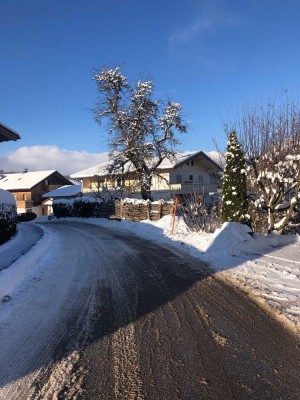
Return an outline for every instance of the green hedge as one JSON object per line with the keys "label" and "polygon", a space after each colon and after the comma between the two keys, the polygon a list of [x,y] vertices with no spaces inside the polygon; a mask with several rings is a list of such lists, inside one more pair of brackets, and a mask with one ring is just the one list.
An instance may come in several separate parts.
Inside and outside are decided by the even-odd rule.
{"label": "green hedge", "polygon": [[11,204],[1,204],[0,202],[0,244],[2,244],[8,240],[16,233],[17,215],[17,213],[16,206]]}
{"label": "green hedge", "polygon": [[61,203],[54,203],[53,206],[53,212],[55,216],[55,217],[60,218],[67,217],[71,217],[72,215],[72,206],[71,204]]}
{"label": "green hedge", "polygon": [[97,212],[96,211],[99,205],[100,204],[94,201],[80,200],[76,200],[67,202],[63,201],[62,202],[58,201],[54,202],[53,207],[53,212],[55,217],[59,218],[66,217],[89,218],[96,216]]}

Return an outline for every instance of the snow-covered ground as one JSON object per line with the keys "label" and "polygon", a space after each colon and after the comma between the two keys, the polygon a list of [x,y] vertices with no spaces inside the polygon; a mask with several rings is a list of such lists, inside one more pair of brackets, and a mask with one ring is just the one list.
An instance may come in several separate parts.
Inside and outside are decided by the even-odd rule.
{"label": "snow-covered ground", "polygon": [[[300,327],[300,239],[298,235],[285,236],[274,234],[266,236],[258,234],[250,236],[246,227],[234,223],[226,224],[219,230],[213,234],[191,232],[180,218],[176,218],[175,233],[171,236],[172,217],[168,216],[156,222],[145,221],[138,223],[124,220],[120,221],[112,221],[104,219],[61,219],[98,225],[116,230],[124,230],[148,239],[157,241],[166,246],[174,246],[202,260],[206,261],[217,271],[221,271],[226,275],[235,278],[240,284],[253,290],[254,294],[285,315]],[[24,274],[16,272],[22,270],[22,264],[29,263],[30,259],[37,259],[39,255],[51,242],[51,231],[47,230],[47,235],[36,244],[29,252],[27,258],[23,256],[5,271],[0,271],[0,297],[17,289],[18,283],[29,277],[29,271]],[[14,241],[10,241],[0,247],[0,254],[13,246]],[[19,244],[16,240],[13,251],[18,251]],[[56,223],[53,219],[49,224]],[[14,285],[9,284],[12,280]],[[13,278],[9,277],[13,274]]]}

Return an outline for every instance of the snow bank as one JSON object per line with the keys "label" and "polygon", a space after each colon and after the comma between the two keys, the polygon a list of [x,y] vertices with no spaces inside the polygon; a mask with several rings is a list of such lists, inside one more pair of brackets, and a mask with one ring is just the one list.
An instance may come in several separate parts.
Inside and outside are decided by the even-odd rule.
{"label": "snow bank", "polygon": [[171,200],[166,202],[166,201],[162,199],[155,201],[146,200],[134,198],[123,198],[125,199],[121,199],[122,203],[129,204],[134,204],[134,205],[138,204],[142,204],[146,205],[151,204],[160,204],[169,203],[173,204],[173,201]]}
{"label": "snow bank", "polygon": [[253,242],[253,238],[251,236],[252,232],[250,228],[246,225],[241,224],[236,222],[225,222],[212,236],[212,242],[208,248],[205,256],[212,261],[216,258],[224,260],[224,256],[236,256],[239,251],[243,248],[245,243],[249,244],[246,242]]}
{"label": "snow bank", "polygon": [[42,227],[45,231],[44,235],[31,249],[31,250],[21,257],[12,265],[8,268],[0,271],[0,301],[7,295],[11,295],[18,287],[22,282],[29,278],[33,276],[39,268],[39,264],[38,263],[39,259],[43,254],[48,253],[53,245],[55,239],[46,228]]}

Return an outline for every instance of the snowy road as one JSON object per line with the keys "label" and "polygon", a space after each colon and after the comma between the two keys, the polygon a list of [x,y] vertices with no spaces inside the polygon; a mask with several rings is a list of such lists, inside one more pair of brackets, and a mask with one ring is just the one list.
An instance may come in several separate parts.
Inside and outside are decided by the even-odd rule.
{"label": "snowy road", "polygon": [[56,238],[51,251],[40,258],[40,273],[12,302],[3,304],[0,309],[0,399],[73,399],[77,398],[114,400],[141,399],[157,400],[236,399],[284,399],[295,400],[300,398],[300,342],[249,299],[212,273],[206,265],[174,249],[163,248],[156,244],[125,233],[119,233],[95,226],[64,222],[44,224]]}
{"label": "snowy road", "polygon": [[[33,381],[41,372],[52,368],[52,360],[62,359],[66,345],[71,346],[68,352],[71,359],[67,361],[71,365],[78,355],[74,353],[81,344],[82,338],[77,338],[87,315],[87,311],[92,300],[97,278],[101,272],[100,264],[95,256],[97,250],[91,236],[93,232],[87,233],[88,229],[84,229],[77,227],[55,225],[53,227],[56,232],[56,241],[54,247],[48,250],[50,252],[39,258],[40,274],[24,287],[23,293],[18,294],[11,303],[2,304],[0,310],[0,399],[25,399],[30,398],[30,387]],[[56,379],[65,381],[67,373],[62,365],[62,377]],[[51,390],[56,388],[58,382],[54,382]]]}

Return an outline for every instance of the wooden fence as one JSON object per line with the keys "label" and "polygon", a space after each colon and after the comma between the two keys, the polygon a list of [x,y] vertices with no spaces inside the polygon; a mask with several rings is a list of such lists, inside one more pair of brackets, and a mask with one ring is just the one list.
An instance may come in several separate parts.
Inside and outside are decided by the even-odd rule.
{"label": "wooden fence", "polygon": [[98,204],[95,213],[95,217],[114,219],[125,219],[133,221],[139,221],[148,219],[152,221],[156,221],[162,218],[163,216],[171,214],[173,210],[173,203],[130,203],[126,203],[116,200],[112,202],[102,203]]}

